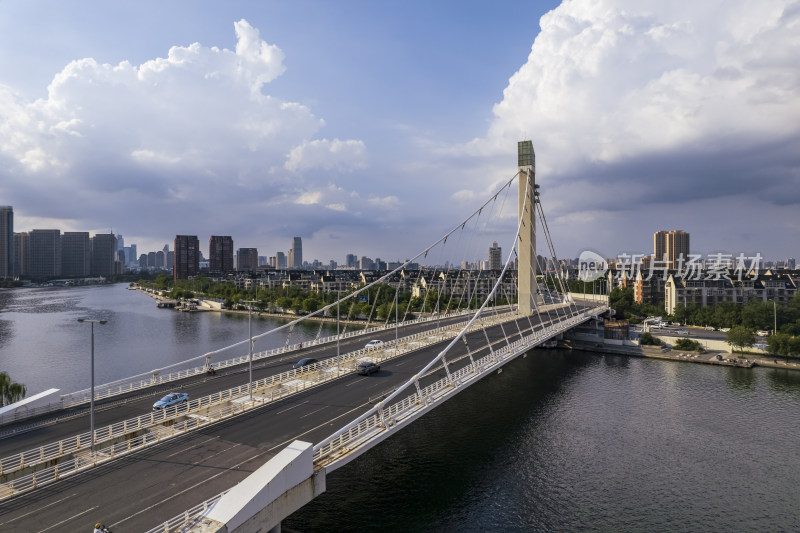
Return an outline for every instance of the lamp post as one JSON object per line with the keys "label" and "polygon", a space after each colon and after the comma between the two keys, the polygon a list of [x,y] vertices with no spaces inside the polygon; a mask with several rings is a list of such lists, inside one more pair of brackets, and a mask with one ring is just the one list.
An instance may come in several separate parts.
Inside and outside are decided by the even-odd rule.
{"label": "lamp post", "polygon": [[90,450],[92,457],[94,454],[94,442],[95,438],[94,421],[94,399],[95,395],[94,376],[94,324],[97,323],[101,325],[106,324],[107,320],[100,320],[84,319],[82,318],[77,320],[80,323],[88,322],[91,326],[91,348],[90,352],[91,356],[91,363],[90,367],[91,381],[90,413]]}
{"label": "lamp post", "polygon": [[248,388],[249,398],[252,403],[252,354],[253,348],[252,325],[251,318],[252,304],[262,302],[259,300],[240,300],[241,303],[248,303],[248,321],[249,343],[249,352],[248,363],[249,371]]}
{"label": "lamp post", "polygon": [[340,372],[340,310],[341,290],[340,281],[337,290],[337,351],[337,376]]}

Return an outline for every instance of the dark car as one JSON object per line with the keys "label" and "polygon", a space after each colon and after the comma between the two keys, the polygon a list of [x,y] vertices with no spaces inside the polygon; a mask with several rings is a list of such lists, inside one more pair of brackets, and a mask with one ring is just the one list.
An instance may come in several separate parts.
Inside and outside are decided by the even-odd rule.
{"label": "dark car", "polygon": [[318,362],[318,360],[313,358],[303,358],[293,365],[293,368],[297,369],[302,368],[306,366],[311,365]]}
{"label": "dark car", "polygon": [[357,373],[361,375],[369,375],[373,373],[376,373],[380,371],[380,366],[374,363],[370,362],[361,362],[357,367]]}

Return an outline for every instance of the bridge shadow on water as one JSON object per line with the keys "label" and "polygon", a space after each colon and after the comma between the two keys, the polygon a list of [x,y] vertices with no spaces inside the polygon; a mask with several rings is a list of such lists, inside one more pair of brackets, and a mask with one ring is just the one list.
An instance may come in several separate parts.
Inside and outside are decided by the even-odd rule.
{"label": "bridge shadow on water", "polygon": [[[514,452],[522,434],[541,423],[549,402],[563,393],[570,379],[587,366],[599,364],[599,358],[594,354],[553,350],[533,350],[524,358],[520,357],[504,366],[501,373],[494,372],[411,424],[411,430],[401,431],[347,465],[327,476],[327,492],[284,521],[284,531],[314,532],[319,531],[333,532],[442,531],[455,530],[446,517],[454,513],[469,512],[469,504],[484,488],[484,478]],[[615,358],[613,364],[624,364]],[[457,529],[463,531],[463,522]]]}

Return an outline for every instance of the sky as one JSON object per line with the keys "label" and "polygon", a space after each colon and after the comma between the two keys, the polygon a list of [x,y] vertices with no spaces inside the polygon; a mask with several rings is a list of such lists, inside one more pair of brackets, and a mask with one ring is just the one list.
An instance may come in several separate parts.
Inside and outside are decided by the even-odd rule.
{"label": "sky", "polygon": [[[678,229],[690,232],[692,253],[760,254],[769,259],[800,256],[800,2],[787,0],[706,0],[702,2],[633,0],[499,1],[383,1],[140,2],[0,0],[0,205],[14,206],[16,231],[43,229],[119,233],[141,253],[160,249],[178,234],[197,235],[206,254],[210,235],[232,235],[235,248],[258,248],[260,256],[290,249],[292,236],[303,237],[304,259],[343,262],[347,253],[392,261],[415,256],[479,206],[516,172],[516,142],[532,139],[543,206],[559,257],[576,257],[585,249],[613,258],[621,253],[651,253],[654,231]],[[516,223],[501,220],[478,248],[486,256],[492,240],[510,247]]]}

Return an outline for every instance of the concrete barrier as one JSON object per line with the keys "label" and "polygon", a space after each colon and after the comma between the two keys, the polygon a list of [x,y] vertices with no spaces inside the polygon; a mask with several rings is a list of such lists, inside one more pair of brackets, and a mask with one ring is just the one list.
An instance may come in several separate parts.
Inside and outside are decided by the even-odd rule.
{"label": "concrete barrier", "polygon": [[279,531],[281,521],[325,491],[325,477],[324,470],[314,474],[313,463],[313,444],[296,440],[261,467],[225,494],[189,531],[207,533],[252,533],[272,531]]}

